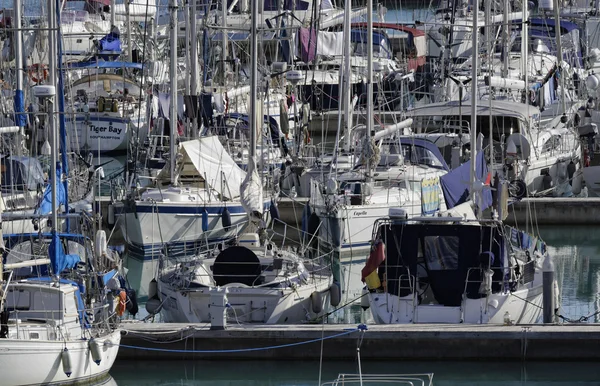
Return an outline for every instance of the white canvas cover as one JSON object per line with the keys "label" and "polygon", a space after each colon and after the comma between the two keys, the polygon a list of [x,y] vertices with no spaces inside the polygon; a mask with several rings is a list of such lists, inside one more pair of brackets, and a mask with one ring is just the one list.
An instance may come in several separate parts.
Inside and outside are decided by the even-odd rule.
{"label": "white canvas cover", "polygon": [[[180,142],[177,156],[178,162],[178,174],[187,178],[199,177],[203,179],[206,184],[217,192],[225,199],[233,199],[240,196],[240,186],[246,176],[246,174],[232,159],[220,142],[217,136],[209,136],[198,139]],[[160,172],[158,177],[159,181],[170,177],[170,166],[168,163]],[[179,181],[184,185],[183,181]]]}
{"label": "white canvas cover", "polygon": [[248,214],[258,213],[262,218],[263,208],[264,208],[262,183],[258,174],[254,157],[249,157],[248,164],[248,173],[241,186],[240,197],[242,206]]}

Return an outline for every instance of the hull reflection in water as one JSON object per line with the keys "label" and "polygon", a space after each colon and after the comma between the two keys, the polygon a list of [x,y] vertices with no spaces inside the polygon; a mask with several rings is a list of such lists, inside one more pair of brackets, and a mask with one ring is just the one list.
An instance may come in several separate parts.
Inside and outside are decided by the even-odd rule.
{"label": "hull reflection in water", "polygon": [[[202,386],[236,386],[240,385],[257,386],[307,386],[317,385],[319,378],[319,361],[316,357],[314,361],[242,361],[238,362],[226,361],[117,361],[110,372],[120,386],[165,386],[169,385]],[[597,363],[589,362],[537,362],[533,363],[509,362],[488,362],[484,365],[467,362],[420,362],[406,361],[382,362],[362,361],[362,373],[376,373],[385,374],[391,371],[408,373],[429,372],[434,373],[434,385],[455,386],[490,386],[494,385],[513,386],[545,386],[549,384],[556,386],[570,386],[576,383],[581,386],[597,385],[598,376]],[[358,372],[356,361],[331,361],[323,360],[321,378],[324,381],[337,378],[339,372]]]}

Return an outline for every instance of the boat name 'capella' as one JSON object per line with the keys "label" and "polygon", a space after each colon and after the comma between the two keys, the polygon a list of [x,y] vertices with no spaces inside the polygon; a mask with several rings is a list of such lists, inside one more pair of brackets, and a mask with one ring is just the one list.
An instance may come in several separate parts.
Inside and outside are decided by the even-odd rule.
{"label": "boat name 'capella'", "polygon": [[354,214],[354,216],[362,216],[367,215],[367,211],[356,211],[352,214]]}
{"label": "boat name 'capella'", "polygon": [[123,130],[123,128],[114,127],[111,123],[108,127],[102,126],[98,126],[90,124],[89,127],[90,130],[96,133],[102,133],[107,131],[113,133],[120,134]]}

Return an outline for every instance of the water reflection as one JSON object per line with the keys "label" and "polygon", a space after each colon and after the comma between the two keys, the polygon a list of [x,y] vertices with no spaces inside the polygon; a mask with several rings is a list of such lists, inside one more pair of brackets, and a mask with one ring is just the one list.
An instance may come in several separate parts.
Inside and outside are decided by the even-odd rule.
{"label": "water reflection", "polygon": [[600,228],[588,226],[548,226],[540,228],[540,235],[548,245],[550,253],[553,257],[561,296],[561,308],[560,312],[565,318],[585,322],[600,322],[600,299],[599,295],[600,287],[600,239],[595,237]]}
{"label": "water reflection", "polygon": [[[169,362],[137,361],[116,363],[111,373],[120,386],[213,385],[217,386],[258,385],[272,386],[305,385],[317,385],[319,378],[319,361],[304,362],[250,361],[237,362],[231,361],[199,361]],[[553,384],[553,386],[572,385],[598,385],[600,380],[600,370],[596,363],[567,362],[563,363],[536,362],[523,364],[519,362],[431,362],[382,361],[378,362],[362,362],[363,373],[434,373],[434,386],[478,385],[482,386],[503,385],[523,385],[532,386]],[[354,362],[324,361],[321,376],[322,382],[335,379],[339,373],[357,373],[357,366]]]}

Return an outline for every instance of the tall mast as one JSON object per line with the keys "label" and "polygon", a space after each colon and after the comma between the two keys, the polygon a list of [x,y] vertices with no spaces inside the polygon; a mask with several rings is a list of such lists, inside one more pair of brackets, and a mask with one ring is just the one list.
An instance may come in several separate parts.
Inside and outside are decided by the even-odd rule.
{"label": "tall mast", "polygon": [[[51,165],[50,169],[51,179],[52,203],[52,227],[53,233],[57,231],[58,222],[57,197],[57,179],[58,175],[56,167],[58,158],[57,153],[57,143],[56,108],[56,95],[53,100],[46,105],[47,111],[47,120],[48,130],[51,140]],[[54,0],[48,0],[47,4],[48,8],[48,34],[49,56],[49,75],[48,79],[51,86],[56,86],[57,57],[56,34],[56,9]],[[56,272],[54,274],[59,275]]]}
{"label": "tall mast", "polygon": [[[366,123],[368,139],[371,137],[371,132],[374,128],[374,115],[373,86],[373,0],[367,0],[367,53],[368,57],[367,68],[367,125]],[[370,168],[375,165],[368,165],[367,166],[367,172],[370,177]]]}
{"label": "tall mast", "polygon": [[171,101],[170,110],[170,175],[170,181],[173,186],[176,182],[175,170],[176,158],[176,145],[175,147],[177,124],[178,124],[177,109],[178,98],[177,91],[177,41],[178,37],[177,24],[177,0],[170,0],[170,89],[170,97]]}
{"label": "tall mast", "polygon": [[[227,81],[226,77],[227,65],[226,61],[228,54],[228,45],[227,22],[227,0],[222,0],[222,21],[223,25],[222,34],[222,46],[221,61],[222,85],[226,91],[227,88]],[[257,38],[256,35],[252,35],[254,40]],[[253,52],[256,53],[256,51]]]}
{"label": "tall mast", "polygon": [[[191,95],[196,96],[198,92],[198,42],[196,11],[196,0],[191,0],[190,13],[190,23],[191,25],[190,29],[191,41],[190,59],[191,65],[190,69],[191,71]],[[197,117],[194,117],[192,124],[192,138],[196,138],[198,133],[197,126]]]}
{"label": "tall mast", "polygon": [[[15,32],[15,55],[16,77],[16,84],[14,109],[16,114],[15,121],[20,128],[19,135],[19,141],[23,138],[25,123],[26,125],[26,118],[24,114],[23,75],[24,77],[23,47],[22,30],[21,0],[14,0],[15,24],[16,31]],[[21,151],[21,144],[19,143],[17,147],[19,154]]]}
{"label": "tall mast", "polygon": [[556,36],[558,68],[560,72],[561,102],[561,107],[560,114],[566,114],[566,103],[567,91],[565,87],[565,74],[562,73],[563,67],[562,69],[563,56],[561,40],[561,30],[560,13],[559,6],[560,4],[558,0],[554,0],[554,6],[555,26]]}
{"label": "tall mast", "polygon": [[344,57],[344,62],[342,72],[343,79],[342,86],[342,91],[343,99],[342,101],[344,109],[344,151],[347,152],[350,150],[350,132],[352,123],[351,98],[351,83],[350,79],[351,55],[350,51],[351,43],[351,1],[345,1],[344,22],[344,45],[343,49]]}
{"label": "tall mast", "polygon": [[250,91],[250,101],[249,105],[250,109],[249,115],[250,131],[250,138],[249,157],[255,157],[256,153],[256,133],[259,127],[257,118],[258,114],[257,109],[259,105],[257,100],[258,86],[258,36],[257,32],[258,28],[258,1],[252,1],[251,10],[251,32],[250,36],[251,48],[250,52],[251,58],[251,72],[250,76],[251,80]]}
{"label": "tall mast", "polygon": [[478,37],[478,20],[479,0],[473,0],[473,23],[472,44],[473,50],[471,84],[471,116],[470,139],[471,154],[470,183],[471,199],[473,199],[473,186],[476,176],[476,159],[477,151],[476,147],[477,129],[477,77],[479,56]]}

